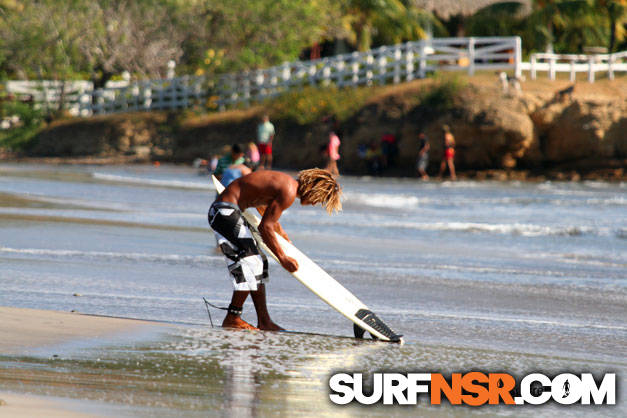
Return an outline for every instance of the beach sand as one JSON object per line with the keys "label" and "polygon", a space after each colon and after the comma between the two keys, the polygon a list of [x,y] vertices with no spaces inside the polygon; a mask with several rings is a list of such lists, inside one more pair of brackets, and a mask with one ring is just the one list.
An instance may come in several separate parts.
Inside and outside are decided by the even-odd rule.
{"label": "beach sand", "polygon": [[0,307],[0,354],[7,355],[18,355],[23,354],[25,350],[69,342],[73,339],[78,339],[106,337],[119,333],[129,332],[143,326],[154,326],[160,324],[145,321],[87,315],[82,314],[7,307]]}
{"label": "beach sand", "polygon": [[[0,356],[20,356],[32,350],[92,339],[105,341],[120,334],[133,333],[148,327],[165,327],[169,325],[155,322],[87,315],[76,313],[5,307],[0,307]],[[0,390],[0,417],[86,417],[95,415],[76,411],[77,400],[11,392]]]}
{"label": "beach sand", "polygon": [[0,392],[0,417],[36,417],[59,418],[75,418],[92,417],[95,415],[73,411],[62,399],[39,396],[27,394],[20,394],[4,392]]}

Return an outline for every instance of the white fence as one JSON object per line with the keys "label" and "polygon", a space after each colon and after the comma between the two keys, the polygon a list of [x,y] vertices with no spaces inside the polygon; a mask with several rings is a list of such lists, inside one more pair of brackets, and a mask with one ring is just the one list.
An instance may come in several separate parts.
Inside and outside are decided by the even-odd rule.
{"label": "white fence", "polygon": [[[454,71],[465,71],[472,75],[476,70],[487,69],[514,70],[516,74],[520,74],[521,41],[519,37],[486,37],[482,38],[438,38],[383,47],[360,53],[345,54],[313,61],[297,61],[266,69],[226,75],[220,77],[212,94],[216,94],[215,103],[221,109],[241,103],[246,104],[262,100],[305,85],[327,85],[334,84],[340,87],[396,83],[424,77],[430,72],[437,70]],[[62,96],[65,108],[75,115],[86,116],[97,114],[143,110],[185,108],[209,100],[208,80],[204,77],[186,76],[171,79],[124,83],[95,90],[90,82],[52,82],[44,81],[22,82],[7,82],[7,92],[22,96],[30,96],[33,101],[53,109],[58,108]]]}
{"label": "white fence", "polygon": [[124,87],[117,87],[98,89],[92,93],[92,101],[81,110],[81,114],[100,114],[121,112],[187,108],[199,103],[206,98],[207,92],[205,87],[205,81],[204,77],[185,76],[181,77],[161,80],[152,80],[136,82]]}
{"label": "white fence", "polygon": [[62,107],[75,116],[87,116],[99,114],[134,111],[144,111],[162,109],[180,109],[189,107],[205,99],[207,95],[204,77],[183,76],[177,78],[158,80],[150,80],[131,83],[123,81],[110,83],[104,88],[94,90],[92,83],[87,81],[7,81],[6,86],[7,92],[25,101],[31,101],[39,108],[55,110]]}
{"label": "white fence", "polygon": [[569,74],[570,81],[575,82],[577,72],[587,73],[589,82],[595,82],[596,72],[607,73],[609,79],[613,81],[615,72],[627,72],[627,51],[623,51],[615,54],[563,54],[535,53],[530,55],[530,62],[521,64],[522,70],[529,71],[531,79],[536,79],[538,72],[542,71],[547,72],[549,79],[555,80],[557,72]]}
{"label": "white fence", "polygon": [[309,85],[328,85],[333,84],[339,87],[397,83],[425,77],[427,73],[437,70],[464,71],[471,75],[477,70],[486,69],[512,70],[520,76],[521,48],[521,41],[519,37],[484,37],[482,38],[438,38],[382,47],[361,53],[357,52],[311,61],[299,61],[265,69],[221,76],[218,83],[218,103],[222,109],[229,105],[259,101],[278,95],[291,89]]}
{"label": "white fence", "polygon": [[7,92],[26,101],[33,102],[37,108],[57,109],[63,104],[63,108],[69,110],[75,116],[82,115],[81,110],[83,107],[88,106],[93,88],[93,83],[86,81],[6,81],[6,88]]}
{"label": "white fence", "polygon": [[204,105],[209,101],[223,109],[230,106],[262,101],[293,89],[309,85],[318,86],[335,85],[339,87],[397,83],[425,77],[429,73],[437,70],[450,71],[464,71],[471,75],[478,70],[513,70],[516,76],[528,70],[532,79],[536,78],[538,72],[546,71],[550,79],[555,79],[557,72],[569,72],[571,81],[575,81],[577,72],[586,72],[590,82],[594,82],[596,72],[608,73],[608,79],[613,79],[615,72],[627,72],[627,51],[614,54],[581,55],[563,54],[532,54],[529,62],[521,62],[521,39],[517,37],[483,37],[479,38],[438,38],[382,47],[361,53],[357,52],[311,61],[298,61],[264,69],[220,76],[211,92],[208,86],[210,80],[201,76],[186,76],[161,80],[111,83],[103,89],[95,89],[90,81],[10,81],[5,84],[7,92],[34,102],[39,108],[58,109],[61,104],[74,115],[81,116],[119,112],[160,109],[182,109],[198,104]]}

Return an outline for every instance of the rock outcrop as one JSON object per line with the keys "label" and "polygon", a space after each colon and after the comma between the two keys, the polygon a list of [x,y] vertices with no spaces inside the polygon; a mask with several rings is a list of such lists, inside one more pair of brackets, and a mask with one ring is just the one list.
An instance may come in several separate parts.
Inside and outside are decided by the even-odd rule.
{"label": "rock outcrop", "polygon": [[[517,96],[504,95],[496,85],[470,84],[457,92],[452,102],[443,107],[426,106],[419,98],[426,85],[419,83],[399,92],[395,90],[375,97],[350,118],[342,123],[341,170],[363,173],[365,165],[358,149],[373,142],[378,143],[384,134],[393,134],[397,139],[398,152],[393,173],[413,175],[417,153],[417,134],[424,131],[430,140],[431,147],[430,158],[432,171],[436,170],[442,155],[442,124],[449,125],[456,139],[456,164],[460,170],[519,169],[549,170],[553,167],[612,167],[619,170],[627,157],[627,100],[621,95],[577,95],[560,98],[548,92],[527,92]],[[188,163],[198,157],[205,158],[229,144],[254,140],[256,123],[263,108],[252,109],[202,117],[187,116],[183,113],[139,113],[55,122],[40,134],[29,150],[30,156],[91,156],[134,155],[141,159],[157,159]],[[273,118],[278,133],[275,144],[275,162],[277,166],[297,169],[321,164],[320,146],[327,142],[328,127],[323,122],[302,126],[293,121]]]}

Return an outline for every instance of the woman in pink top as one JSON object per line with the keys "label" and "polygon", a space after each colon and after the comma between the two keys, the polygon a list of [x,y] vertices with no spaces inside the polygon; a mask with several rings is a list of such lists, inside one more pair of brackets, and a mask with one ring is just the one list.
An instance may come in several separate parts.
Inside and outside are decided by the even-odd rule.
{"label": "woman in pink top", "polygon": [[339,151],[340,141],[339,137],[332,130],[329,134],[328,155],[328,163],[326,168],[331,174],[335,176],[339,176],[339,171],[337,166],[337,162],[340,158]]}
{"label": "woman in pink top", "polygon": [[254,142],[249,142],[247,148],[245,155],[246,160],[249,161],[253,168],[254,168],[258,167],[260,160],[260,154],[258,148]]}

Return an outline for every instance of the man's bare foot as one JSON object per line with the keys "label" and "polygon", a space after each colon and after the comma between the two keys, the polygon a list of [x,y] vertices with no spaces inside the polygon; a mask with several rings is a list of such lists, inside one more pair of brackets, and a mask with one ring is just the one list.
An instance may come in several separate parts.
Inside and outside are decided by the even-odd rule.
{"label": "man's bare foot", "polygon": [[262,330],[275,331],[284,331],[285,329],[281,327],[274,323],[274,322],[271,321],[267,323],[259,323],[258,325],[258,329]]}
{"label": "man's bare foot", "polygon": [[242,329],[255,330],[259,330],[259,328],[255,327],[243,320],[238,316],[231,315],[227,315],[224,320],[222,324],[222,328],[233,328]]}

